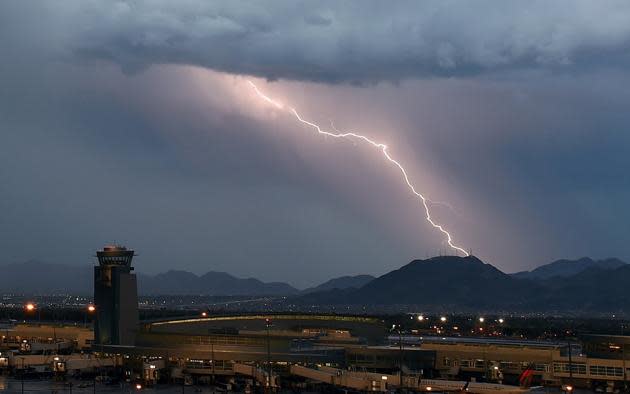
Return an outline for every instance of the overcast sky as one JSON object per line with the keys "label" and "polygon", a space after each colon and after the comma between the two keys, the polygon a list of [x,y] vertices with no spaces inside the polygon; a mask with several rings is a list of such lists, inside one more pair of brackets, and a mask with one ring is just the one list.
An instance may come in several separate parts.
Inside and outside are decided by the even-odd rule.
{"label": "overcast sky", "polygon": [[506,272],[528,269],[555,259],[614,256],[630,261],[630,110],[630,2],[622,1],[337,2],[246,2],[168,1],[1,1],[0,10],[0,264],[32,260],[90,265],[95,250],[107,243],[122,243],[137,250],[136,270],[150,274],[176,268],[195,272],[224,271],[243,277],[287,281],[301,288],[343,274],[382,274],[418,258],[452,253],[442,234],[425,221],[422,207],[406,186],[398,171],[374,148],[361,143],[323,137],[258,97],[246,80],[252,79],[262,91],[324,126],[359,132],[388,145],[390,154],[404,165],[417,191],[449,205],[430,204],[434,219],[452,234],[454,242]]}

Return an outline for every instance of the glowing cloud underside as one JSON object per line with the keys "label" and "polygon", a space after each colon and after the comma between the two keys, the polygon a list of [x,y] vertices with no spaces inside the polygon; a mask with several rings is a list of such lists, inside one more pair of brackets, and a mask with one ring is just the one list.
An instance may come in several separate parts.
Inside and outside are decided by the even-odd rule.
{"label": "glowing cloud underside", "polygon": [[385,158],[391,163],[398,168],[405,182],[409,189],[421,202],[427,222],[433,227],[441,232],[445,237],[447,244],[453,249],[467,256],[469,255],[463,248],[454,244],[451,234],[440,224],[432,218],[429,206],[430,200],[420,193],[419,193],[411,182],[406,171],[400,162],[392,158],[388,150],[388,145],[376,142],[366,136],[352,132],[342,132],[332,127],[335,132],[325,131],[318,125],[302,118],[298,112],[293,107],[286,107],[281,103],[267,96],[259,90],[253,82],[248,80],[248,82],[256,93],[258,97],[279,110],[286,110],[291,114],[300,122],[314,129],[320,134],[336,138],[359,140],[369,144],[374,147],[379,149]]}

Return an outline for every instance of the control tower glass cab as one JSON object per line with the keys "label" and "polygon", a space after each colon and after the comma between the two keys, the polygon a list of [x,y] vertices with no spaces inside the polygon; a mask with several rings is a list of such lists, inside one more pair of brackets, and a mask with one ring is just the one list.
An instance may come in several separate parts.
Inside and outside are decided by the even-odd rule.
{"label": "control tower glass cab", "polygon": [[135,254],[133,250],[129,250],[123,246],[113,246],[105,246],[102,251],[97,251],[96,253],[100,266],[125,266],[130,268],[130,270],[134,270],[131,266],[131,262]]}
{"label": "control tower glass cab", "polygon": [[130,272],[134,269],[131,265],[135,252],[122,246],[106,246],[101,250],[95,252],[99,265],[94,267],[94,301],[96,309],[95,336],[95,345],[134,345],[136,333],[139,325],[138,314],[138,304],[136,275]]}

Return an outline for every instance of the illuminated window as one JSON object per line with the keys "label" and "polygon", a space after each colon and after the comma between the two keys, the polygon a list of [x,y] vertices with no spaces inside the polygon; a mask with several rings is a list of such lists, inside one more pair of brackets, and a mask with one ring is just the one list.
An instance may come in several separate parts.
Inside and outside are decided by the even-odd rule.
{"label": "illuminated window", "polygon": [[556,362],[553,366],[555,373],[565,373],[582,374],[586,374],[586,364],[582,363],[572,363],[569,367],[569,363],[562,363]]}

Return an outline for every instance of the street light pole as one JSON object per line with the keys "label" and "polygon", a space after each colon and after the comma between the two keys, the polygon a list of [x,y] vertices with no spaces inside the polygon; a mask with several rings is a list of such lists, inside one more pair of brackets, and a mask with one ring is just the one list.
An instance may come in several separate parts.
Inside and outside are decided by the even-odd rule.
{"label": "street light pole", "polygon": [[404,386],[403,381],[403,349],[402,332],[402,328],[400,324],[398,325],[399,343],[399,349],[400,353],[399,364],[399,372],[400,386],[402,392]]}
{"label": "street light pole", "polygon": [[95,312],[96,311],[96,307],[94,305],[90,304],[85,308],[84,319],[84,327],[87,328],[88,315],[89,315]]}
{"label": "street light pole", "polygon": [[568,343],[569,361],[569,376],[570,384],[572,384],[573,380],[573,373],[572,354],[572,347],[570,339],[568,339]]}
{"label": "street light pole", "polygon": [[215,366],[215,362],[214,343],[214,338],[211,343],[211,348],[212,366],[212,379],[213,385],[214,385],[216,378],[215,374],[216,374]]}
{"label": "street light pole", "polygon": [[625,351],[626,344],[622,344],[622,358],[623,364],[622,362],[623,371],[623,375],[624,389],[627,393],[628,391],[627,373],[626,370],[626,349]]}
{"label": "street light pole", "polygon": [[24,364],[25,358],[23,357],[21,357],[22,364],[21,381],[21,393],[24,394]]}
{"label": "street light pole", "polygon": [[266,328],[267,350],[267,366],[268,372],[267,370],[268,375],[267,380],[268,387],[271,389],[272,368],[271,364],[270,351],[270,329],[271,321],[268,317],[265,321],[266,323]]}

